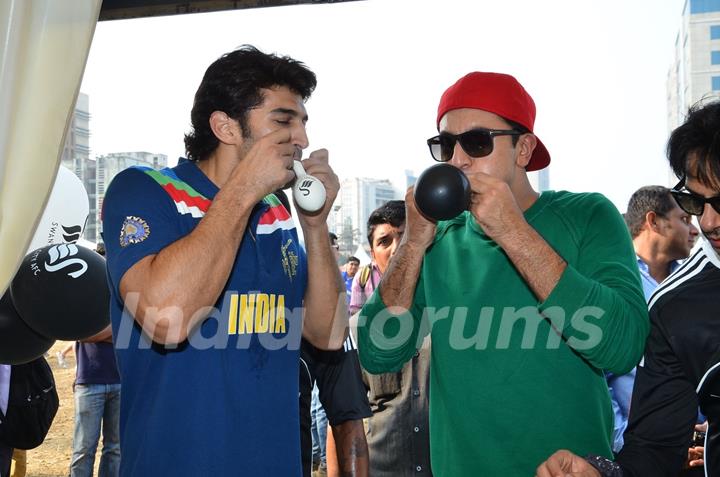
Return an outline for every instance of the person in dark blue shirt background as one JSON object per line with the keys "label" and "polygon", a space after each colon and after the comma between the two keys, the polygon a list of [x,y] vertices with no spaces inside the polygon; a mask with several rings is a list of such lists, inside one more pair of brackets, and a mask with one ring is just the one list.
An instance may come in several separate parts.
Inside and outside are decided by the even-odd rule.
{"label": "person in dark blue shirt background", "polygon": [[348,305],[349,304],[351,295],[352,283],[354,278],[356,274],[359,269],[360,264],[360,260],[356,257],[350,256],[347,260],[345,267],[345,271],[342,272],[342,278],[344,279],[346,288]]}

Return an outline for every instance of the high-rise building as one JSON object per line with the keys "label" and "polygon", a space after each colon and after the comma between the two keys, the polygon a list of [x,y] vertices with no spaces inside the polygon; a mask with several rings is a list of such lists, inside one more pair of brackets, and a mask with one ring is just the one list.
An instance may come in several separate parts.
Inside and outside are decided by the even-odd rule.
{"label": "high-rise building", "polygon": [[359,245],[365,245],[367,241],[367,220],[372,211],[387,201],[399,198],[397,193],[390,181],[385,180],[362,178],[353,178],[342,181],[340,191],[334,207],[328,219],[329,229],[337,234],[341,253],[346,254],[352,254]]}
{"label": "high-rise building", "polygon": [[89,143],[90,133],[90,119],[89,96],[80,92],[78,97],[65,140],[61,161],[61,165],[72,171],[82,182],[87,192],[89,201],[89,216],[83,234],[84,238],[92,242],[100,242],[100,213],[106,189],[112,179],[118,172],[134,165],[143,165],[158,169],[167,166],[167,155],[145,152],[133,152],[113,153],[91,159]]}
{"label": "high-rise building", "polygon": [[[146,152],[118,152],[96,157],[96,209],[98,212],[102,210],[102,204],[107,188],[112,180],[119,172],[132,166],[147,166],[155,169],[159,169],[167,166],[167,156],[163,154],[158,154]],[[98,228],[97,238],[99,242],[101,227],[99,223]]]}
{"label": "high-rise building", "polygon": [[710,98],[717,99],[720,92],[720,0],[686,0],[682,13],[682,20],[675,44],[675,59],[668,72],[667,82],[668,124],[669,132],[683,123],[689,107],[701,100]]}
{"label": "high-rise building", "polygon": [[90,129],[89,96],[83,93],[79,93],[68,130],[66,136],[61,160],[61,164],[72,171],[81,179],[86,175],[85,164],[90,156],[89,137],[90,139]]}
{"label": "high-rise building", "polygon": [[96,238],[97,216],[95,190],[95,162],[90,159],[90,149],[89,145],[90,127],[89,96],[81,92],[78,97],[66,135],[60,164],[73,172],[82,182],[88,194],[90,211],[83,235],[85,239],[95,242]]}

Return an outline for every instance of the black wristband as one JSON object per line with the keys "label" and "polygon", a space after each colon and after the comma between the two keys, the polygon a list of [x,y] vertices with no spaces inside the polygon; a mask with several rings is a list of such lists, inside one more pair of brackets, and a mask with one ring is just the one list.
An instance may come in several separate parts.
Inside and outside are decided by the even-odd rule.
{"label": "black wristband", "polygon": [[590,454],[584,457],[588,462],[591,465],[600,473],[602,477],[623,477],[623,471],[619,464],[613,461],[601,456]]}

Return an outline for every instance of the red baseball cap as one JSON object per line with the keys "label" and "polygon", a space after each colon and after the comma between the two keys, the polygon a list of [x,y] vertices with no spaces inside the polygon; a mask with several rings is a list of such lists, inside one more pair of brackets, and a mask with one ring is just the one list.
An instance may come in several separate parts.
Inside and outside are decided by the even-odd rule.
{"label": "red baseball cap", "polygon": [[[505,74],[484,72],[472,72],[461,78],[443,93],[438,107],[437,122],[438,127],[441,119],[448,111],[464,108],[478,109],[490,112],[517,123],[533,132],[536,110],[534,101],[524,88],[513,76]],[[537,137],[537,145],[526,168],[528,172],[542,169],[548,166],[550,162],[550,155],[541,140]]]}

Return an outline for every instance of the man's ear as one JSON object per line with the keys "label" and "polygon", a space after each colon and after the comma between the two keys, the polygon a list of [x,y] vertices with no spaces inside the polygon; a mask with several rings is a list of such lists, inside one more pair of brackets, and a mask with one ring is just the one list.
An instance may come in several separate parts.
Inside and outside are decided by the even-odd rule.
{"label": "man's ear", "polygon": [[517,143],[516,148],[518,152],[516,158],[516,165],[521,168],[525,169],[531,158],[534,150],[537,144],[537,139],[533,133],[527,133],[520,136]]}
{"label": "man's ear", "polygon": [[243,139],[240,130],[239,123],[222,111],[214,111],[209,118],[209,122],[211,130],[220,142],[226,144],[236,144]]}
{"label": "man's ear", "polygon": [[657,232],[659,231],[658,216],[655,211],[648,211],[645,216],[645,228],[648,230]]}

